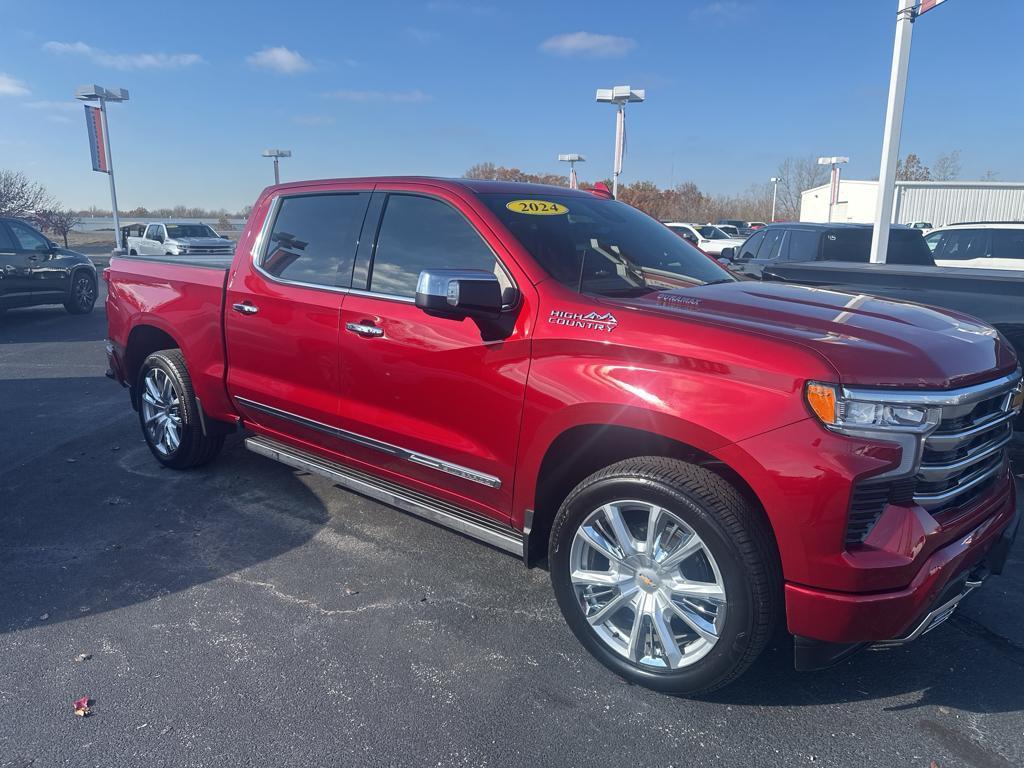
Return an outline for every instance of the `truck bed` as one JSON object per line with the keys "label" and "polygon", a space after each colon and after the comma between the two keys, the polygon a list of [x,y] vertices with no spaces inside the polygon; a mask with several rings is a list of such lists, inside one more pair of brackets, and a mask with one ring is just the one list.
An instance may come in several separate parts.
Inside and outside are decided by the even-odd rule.
{"label": "truck bed", "polygon": [[133,373],[142,362],[125,355],[130,333],[164,334],[169,347],[179,347],[188,363],[195,391],[210,418],[232,420],[234,415],[225,387],[226,363],[223,329],[225,287],[231,258],[219,256],[169,257],[119,256],[113,258],[105,274],[108,284],[107,306],[110,342],[119,352],[128,370],[122,373],[122,383],[132,387],[135,383]]}

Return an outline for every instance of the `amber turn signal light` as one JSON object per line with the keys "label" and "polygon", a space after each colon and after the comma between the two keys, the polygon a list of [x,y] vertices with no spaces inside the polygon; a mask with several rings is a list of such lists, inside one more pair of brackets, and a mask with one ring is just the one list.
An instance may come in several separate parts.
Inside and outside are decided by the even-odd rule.
{"label": "amber turn signal light", "polygon": [[808,383],[806,391],[806,398],[810,407],[822,422],[826,424],[835,424],[837,420],[836,397],[835,388],[827,385],[815,383]]}

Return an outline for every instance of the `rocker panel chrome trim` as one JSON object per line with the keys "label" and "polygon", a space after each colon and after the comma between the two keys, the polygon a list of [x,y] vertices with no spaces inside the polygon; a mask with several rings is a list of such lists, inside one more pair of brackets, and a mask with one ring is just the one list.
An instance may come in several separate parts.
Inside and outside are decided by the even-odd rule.
{"label": "rocker panel chrome trim", "polygon": [[236,395],[235,400],[247,407],[322,432],[326,434],[398,457],[419,465],[427,467],[496,489],[501,488],[501,480],[497,477],[453,463],[352,432],[335,427]]}

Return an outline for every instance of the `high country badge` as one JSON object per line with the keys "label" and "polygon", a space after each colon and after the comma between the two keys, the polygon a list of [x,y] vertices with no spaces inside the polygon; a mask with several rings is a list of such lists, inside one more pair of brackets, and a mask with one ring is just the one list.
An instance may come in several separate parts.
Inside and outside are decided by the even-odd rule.
{"label": "high country badge", "polygon": [[617,319],[610,313],[602,313],[594,312],[582,313],[559,310],[551,310],[548,321],[551,324],[610,333],[617,327]]}

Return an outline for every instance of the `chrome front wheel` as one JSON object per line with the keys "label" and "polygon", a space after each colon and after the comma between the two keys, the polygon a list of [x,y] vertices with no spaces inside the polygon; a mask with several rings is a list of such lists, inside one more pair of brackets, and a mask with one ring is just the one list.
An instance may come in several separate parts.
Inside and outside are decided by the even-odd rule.
{"label": "chrome front wheel", "polygon": [[724,581],[716,560],[699,535],[672,511],[652,502],[624,499],[607,503],[592,511],[577,529],[570,550],[570,577],[579,610],[606,646],[633,663],[654,672],[681,669],[701,660],[717,644],[726,618],[727,598]]}

